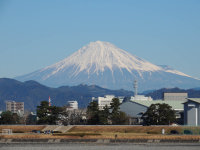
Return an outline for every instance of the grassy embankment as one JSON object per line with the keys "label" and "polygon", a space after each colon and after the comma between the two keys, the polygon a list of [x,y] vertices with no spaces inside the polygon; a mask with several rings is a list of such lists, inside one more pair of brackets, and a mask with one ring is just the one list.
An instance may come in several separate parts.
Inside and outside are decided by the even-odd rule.
{"label": "grassy embankment", "polygon": [[[7,135],[0,135],[0,138],[24,138],[41,139],[39,138],[46,139],[55,138],[72,139],[116,139],[114,138],[121,139],[157,139],[178,140],[200,140],[200,127],[183,127],[179,126],[175,127],[167,126],[74,126],[71,130],[66,133],[55,133],[54,135],[36,134],[30,132],[33,130],[41,130],[46,126],[0,126],[0,131],[3,129],[12,129],[14,133],[18,133],[19,134]],[[192,131],[194,135],[185,135],[183,134],[184,130],[188,130]],[[180,134],[173,135],[169,133],[173,130],[174,130],[178,132]],[[162,129],[165,129],[165,135],[161,134]]]}

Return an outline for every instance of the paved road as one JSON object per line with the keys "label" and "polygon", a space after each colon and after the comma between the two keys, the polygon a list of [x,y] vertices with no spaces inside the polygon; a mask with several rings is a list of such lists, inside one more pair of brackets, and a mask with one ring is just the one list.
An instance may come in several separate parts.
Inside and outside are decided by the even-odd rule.
{"label": "paved road", "polygon": [[179,143],[173,144],[174,143],[166,144],[155,144],[157,143],[151,144],[107,144],[109,145],[101,144],[74,144],[76,143],[70,144],[65,143],[55,144],[33,144],[29,144],[25,143],[27,144],[0,144],[0,150],[200,150],[200,143],[194,144],[177,144]]}

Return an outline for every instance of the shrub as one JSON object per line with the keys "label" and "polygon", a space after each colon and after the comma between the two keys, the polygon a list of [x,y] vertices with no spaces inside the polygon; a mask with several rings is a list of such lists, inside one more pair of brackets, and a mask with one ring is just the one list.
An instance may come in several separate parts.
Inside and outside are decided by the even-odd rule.
{"label": "shrub", "polygon": [[170,134],[178,134],[180,133],[176,130],[172,130],[171,129]]}
{"label": "shrub", "polygon": [[159,132],[155,131],[148,131],[147,134],[161,134]]}
{"label": "shrub", "polygon": [[13,133],[24,133],[24,131],[13,131]]}
{"label": "shrub", "polygon": [[53,133],[63,133],[60,131],[53,131]]}
{"label": "shrub", "polygon": [[191,135],[194,133],[190,130],[184,130],[184,134]]}

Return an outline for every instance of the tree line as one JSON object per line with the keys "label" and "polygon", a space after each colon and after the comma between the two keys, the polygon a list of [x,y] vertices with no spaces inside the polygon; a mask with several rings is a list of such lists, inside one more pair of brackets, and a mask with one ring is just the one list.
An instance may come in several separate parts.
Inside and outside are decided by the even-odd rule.
{"label": "tree line", "polygon": [[87,119],[88,117],[87,123],[91,125],[107,125],[111,124],[116,125],[122,125],[129,124],[129,118],[124,112],[120,111],[120,103],[118,98],[113,98],[111,103],[111,107],[109,109],[107,105],[106,105],[103,110],[99,110],[98,103],[95,101],[91,102],[88,107],[87,110]]}
{"label": "tree line", "polygon": [[[118,98],[113,98],[109,108],[107,104],[102,110],[100,110],[97,102],[95,101],[90,102],[86,110],[67,110],[67,107],[49,106],[48,101],[42,101],[38,107],[37,105],[37,115],[27,114],[22,117],[18,116],[16,113],[12,113],[9,111],[2,112],[0,119],[0,124],[30,124],[35,125],[33,124],[50,125],[60,124],[67,125],[122,125],[128,125],[131,117],[127,116],[124,112],[120,111],[120,103]],[[167,104],[152,104],[142,116],[141,118],[143,121],[143,125],[168,125],[176,121],[175,112],[172,107]]]}

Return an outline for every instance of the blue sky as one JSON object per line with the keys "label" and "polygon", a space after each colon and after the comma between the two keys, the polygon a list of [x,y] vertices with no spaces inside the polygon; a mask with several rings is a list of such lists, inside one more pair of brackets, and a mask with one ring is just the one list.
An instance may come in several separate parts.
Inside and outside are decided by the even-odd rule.
{"label": "blue sky", "polygon": [[55,63],[63,59],[90,42],[99,40],[111,42],[118,47],[123,49],[154,64],[161,65],[168,65],[178,70],[195,77],[200,78],[200,65],[199,61],[200,55],[200,0],[0,0],[0,77],[7,77],[12,78],[16,76],[26,74]]}

